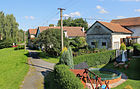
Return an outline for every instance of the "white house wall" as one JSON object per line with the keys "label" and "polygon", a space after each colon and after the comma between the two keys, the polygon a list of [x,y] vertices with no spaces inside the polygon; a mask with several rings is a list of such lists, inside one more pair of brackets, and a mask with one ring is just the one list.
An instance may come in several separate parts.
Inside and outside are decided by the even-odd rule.
{"label": "white house wall", "polygon": [[115,44],[118,43],[118,47],[117,50],[118,48],[119,49],[121,44],[120,40],[121,38],[125,38],[132,35],[127,34],[121,34],[117,33],[119,34],[115,33],[112,33],[112,49],[116,49],[116,45],[115,47]]}

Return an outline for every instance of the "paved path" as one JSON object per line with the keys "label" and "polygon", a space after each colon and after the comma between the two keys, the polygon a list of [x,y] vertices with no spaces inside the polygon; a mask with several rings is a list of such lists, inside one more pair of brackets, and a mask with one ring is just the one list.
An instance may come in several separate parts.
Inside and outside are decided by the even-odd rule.
{"label": "paved path", "polygon": [[28,64],[30,67],[29,71],[25,77],[25,78],[22,85],[20,86],[21,88],[19,89],[44,89],[44,77],[46,73],[46,72],[54,70],[53,69],[55,64],[46,62],[39,58],[38,59],[37,52],[30,50],[29,51],[29,55],[30,57],[28,59]]}

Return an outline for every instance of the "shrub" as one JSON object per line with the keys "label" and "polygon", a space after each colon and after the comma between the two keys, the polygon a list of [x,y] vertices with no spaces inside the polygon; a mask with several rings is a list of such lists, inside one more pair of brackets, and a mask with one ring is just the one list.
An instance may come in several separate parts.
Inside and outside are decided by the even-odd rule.
{"label": "shrub", "polygon": [[12,43],[14,43],[10,40],[3,40],[5,41],[0,41],[0,49],[5,48],[7,48],[12,47]]}
{"label": "shrub", "polygon": [[23,45],[18,45],[17,48],[16,46],[14,50],[17,50],[24,49],[25,46]]}
{"label": "shrub", "polygon": [[120,50],[126,50],[126,45],[123,43],[121,43]]}
{"label": "shrub", "polygon": [[134,54],[135,56],[139,56],[140,54],[140,44],[137,43],[133,45],[134,49]]}
{"label": "shrub", "polygon": [[54,72],[50,72],[47,74],[47,77],[46,75],[44,80],[45,82],[45,89],[57,89],[57,87],[55,81]]}
{"label": "shrub", "polygon": [[87,54],[75,57],[74,60],[74,64],[78,64],[82,62],[87,62],[88,66],[91,67],[99,65],[106,64],[110,61],[116,60],[115,59],[115,50],[110,50],[112,51],[108,51],[96,53]]}
{"label": "shrub", "polygon": [[65,50],[61,53],[63,53],[60,59],[59,63],[62,64],[68,65],[72,70],[74,68],[73,59],[72,51],[70,47],[69,46],[68,50]]}
{"label": "shrub", "polygon": [[56,85],[58,89],[84,89],[84,87],[79,78],[76,77],[74,73],[70,71],[69,67],[65,65],[56,65],[54,68],[55,79]]}

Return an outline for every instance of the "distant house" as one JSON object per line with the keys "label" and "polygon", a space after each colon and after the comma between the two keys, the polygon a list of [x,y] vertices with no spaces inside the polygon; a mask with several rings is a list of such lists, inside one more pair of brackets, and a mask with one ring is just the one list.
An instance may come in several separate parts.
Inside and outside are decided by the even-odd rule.
{"label": "distant house", "polygon": [[32,39],[34,39],[36,37],[37,29],[29,29],[28,32],[28,46],[33,47]]}
{"label": "distant house", "polygon": [[140,17],[135,17],[131,18],[119,19],[115,19],[111,21],[111,23],[115,23],[119,24],[123,27],[128,29],[132,31],[133,33],[131,37],[126,37],[131,40],[132,40],[137,43],[140,43]]}
{"label": "distant house", "polygon": [[[63,27],[64,32],[65,36],[65,37],[70,38],[68,39],[74,38],[78,36],[79,37],[85,37],[85,33],[84,28],[80,27]],[[50,29],[60,29],[60,27],[49,27],[45,26],[41,26],[37,28],[37,32],[36,36],[38,37],[38,36],[42,31]]]}
{"label": "distant house", "polygon": [[28,32],[28,39],[32,39],[36,37],[37,29],[29,29]]}
{"label": "distant house", "polygon": [[99,48],[104,48],[104,47],[108,49],[119,49],[122,41],[124,38],[129,37],[131,36],[133,32],[123,27],[119,24],[115,23],[110,23],[106,22],[96,21],[88,30],[86,33],[86,38],[87,42],[89,45],[89,47],[90,45],[93,49],[95,46]]}

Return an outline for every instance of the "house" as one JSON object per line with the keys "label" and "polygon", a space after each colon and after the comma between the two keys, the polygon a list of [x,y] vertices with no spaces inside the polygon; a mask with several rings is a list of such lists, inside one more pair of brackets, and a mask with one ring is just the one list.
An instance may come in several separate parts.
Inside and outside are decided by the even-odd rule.
{"label": "house", "polygon": [[36,37],[37,29],[29,29],[28,32],[28,39],[32,39]]}
{"label": "house", "polygon": [[[80,27],[63,27],[64,32],[65,36],[66,37],[70,39],[74,38],[78,36],[79,37],[85,37],[85,33],[84,28]],[[60,29],[60,27],[51,27],[45,26],[41,26],[39,27],[38,27],[36,36],[37,38],[39,34],[45,30],[52,29]]]}
{"label": "house", "polygon": [[36,37],[37,29],[29,29],[28,32],[28,46],[33,48],[32,38],[33,39]]}
{"label": "house", "polygon": [[90,47],[94,48],[96,47],[100,48],[104,48],[104,47],[108,49],[119,49],[122,41],[124,38],[129,37],[131,36],[133,32],[129,30],[128,29],[123,27],[119,24],[115,23],[110,23],[106,22],[96,21],[88,30],[86,33],[86,37],[87,43],[88,43]]}
{"label": "house", "polygon": [[128,41],[133,40],[135,44],[136,43],[140,43],[140,17],[135,17],[131,18],[119,19],[115,19],[111,21],[111,23],[115,23],[119,24],[123,27],[128,29],[132,31],[133,33],[131,37],[126,37],[130,40]]}

